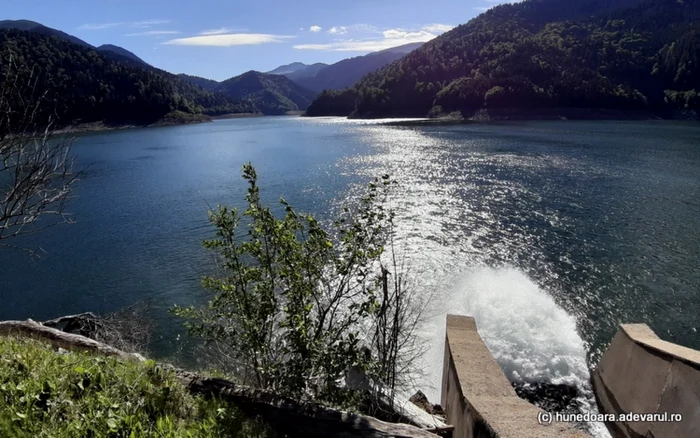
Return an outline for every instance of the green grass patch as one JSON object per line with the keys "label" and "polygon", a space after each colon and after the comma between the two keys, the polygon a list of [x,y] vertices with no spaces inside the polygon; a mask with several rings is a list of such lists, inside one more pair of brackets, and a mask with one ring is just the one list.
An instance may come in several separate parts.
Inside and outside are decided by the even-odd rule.
{"label": "green grass patch", "polygon": [[174,373],[155,366],[153,360],[142,363],[132,361],[126,362],[85,353],[58,354],[50,347],[38,341],[0,337],[0,436],[9,438],[124,437],[132,438],[151,437],[275,437],[274,433],[265,425],[242,415],[233,405],[217,400],[209,400],[191,395],[175,378]]}

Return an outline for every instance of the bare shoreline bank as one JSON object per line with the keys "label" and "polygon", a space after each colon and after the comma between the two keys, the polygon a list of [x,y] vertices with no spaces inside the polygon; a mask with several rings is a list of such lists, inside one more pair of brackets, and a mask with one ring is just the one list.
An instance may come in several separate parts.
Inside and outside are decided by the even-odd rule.
{"label": "bare shoreline bank", "polygon": [[188,119],[171,119],[165,118],[150,124],[135,124],[131,123],[117,124],[107,124],[103,122],[81,123],[60,128],[55,130],[53,134],[73,134],[122,130],[127,129],[175,126],[194,124],[208,123],[217,120],[257,117],[264,117],[265,115],[258,113],[235,113],[231,114],[226,114],[215,116],[201,116]]}

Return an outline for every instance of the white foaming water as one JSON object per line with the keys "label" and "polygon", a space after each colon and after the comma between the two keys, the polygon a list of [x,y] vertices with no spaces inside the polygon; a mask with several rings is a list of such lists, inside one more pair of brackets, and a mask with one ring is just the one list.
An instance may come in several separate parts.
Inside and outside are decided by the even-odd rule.
{"label": "white foaming water", "polygon": [[[421,331],[428,349],[423,358],[423,371],[418,387],[432,401],[439,402],[444,354],[445,314],[474,315],[480,335],[510,380],[521,383],[539,382],[575,386],[581,396],[577,401],[581,412],[594,412],[596,408],[589,382],[589,372],[586,359],[586,346],[577,331],[575,318],[557,305],[550,295],[518,268],[487,268],[494,262],[501,264],[516,250],[525,247],[537,253],[536,234],[526,230],[504,232],[502,225],[520,214],[505,207],[523,199],[530,199],[532,204],[520,206],[538,212],[541,195],[519,182],[488,172],[489,166],[537,175],[542,166],[559,167],[568,163],[496,152],[482,153],[472,139],[466,138],[457,143],[413,129],[376,128],[362,131],[367,142],[377,148],[374,154],[355,157],[348,161],[352,169],[369,178],[388,173],[401,183],[391,205],[397,214],[394,230],[399,251],[418,272],[414,278],[418,290],[432,299]],[[609,437],[604,424],[588,424],[591,434],[600,437]],[[551,226],[559,226],[565,218],[545,210],[540,213],[549,218]],[[484,183],[491,187],[487,192],[479,189]]]}
{"label": "white foaming water", "polygon": [[[592,412],[596,410],[590,385],[585,346],[577,332],[575,319],[561,308],[524,273],[514,268],[493,268],[481,267],[468,270],[455,282],[456,286],[430,308],[431,317],[426,327],[430,345],[424,359],[429,386],[424,391],[430,400],[440,401],[440,388],[444,350],[445,317],[447,313],[474,316],[479,333],[508,378],[515,382],[546,382],[576,386],[582,395],[578,401],[583,412]],[[589,425],[590,432],[599,437],[610,437],[604,425],[595,423]]]}

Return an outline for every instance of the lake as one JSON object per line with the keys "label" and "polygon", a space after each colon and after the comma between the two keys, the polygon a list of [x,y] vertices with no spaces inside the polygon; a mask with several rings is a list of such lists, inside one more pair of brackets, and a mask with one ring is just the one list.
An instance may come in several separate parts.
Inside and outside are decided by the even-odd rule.
{"label": "lake", "polygon": [[342,201],[356,197],[370,178],[389,172],[400,184],[390,204],[397,210],[397,245],[410,265],[416,287],[433,297],[424,333],[429,344],[425,362],[428,377],[424,389],[431,399],[438,400],[446,312],[475,315],[480,332],[509,377],[515,381],[549,381],[586,387],[589,363],[594,365],[621,322],[646,322],[663,339],[700,349],[700,133],[698,123],[664,122],[512,122],[450,126],[385,126],[380,123],[329,118],[269,117],[225,120],[199,125],[129,130],[79,135],[74,146],[79,168],[87,168],[68,207],[77,223],[55,228],[17,243],[41,247],[47,252],[37,260],[15,250],[0,249],[0,319],[43,319],[84,311],[108,312],[146,298],[152,298],[157,329],[152,352],[158,357],[172,356],[183,342],[181,324],[166,312],[171,305],[204,302],[199,277],[214,270],[212,254],[201,248],[201,241],[214,235],[207,219],[207,207],[218,204],[241,205],[245,188],[240,169],[249,160],[257,167],[263,197],[273,203],[282,195],[298,209],[329,219]]}

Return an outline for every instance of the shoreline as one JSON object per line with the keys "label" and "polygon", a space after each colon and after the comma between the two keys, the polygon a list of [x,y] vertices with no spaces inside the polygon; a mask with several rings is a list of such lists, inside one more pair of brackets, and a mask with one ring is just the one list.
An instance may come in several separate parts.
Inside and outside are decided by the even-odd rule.
{"label": "shoreline", "polygon": [[[648,110],[623,110],[576,108],[523,109],[515,108],[506,108],[493,110],[481,109],[471,114],[466,117],[458,111],[431,117],[425,116],[417,116],[395,115],[383,117],[341,116],[306,116],[310,117],[340,117],[352,120],[373,120],[391,126],[438,125],[453,125],[516,121],[647,121],[700,121],[700,116],[694,110],[678,110],[663,112],[656,112]],[[389,121],[396,118],[416,120]],[[389,120],[383,123],[380,120]]]}
{"label": "shoreline", "polygon": [[103,132],[141,128],[150,128],[176,126],[195,124],[209,123],[215,120],[242,118],[263,117],[266,115],[259,113],[233,113],[214,116],[194,115],[190,118],[175,118],[165,117],[155,122],[148,124],[135,124],[131,123],[117,124],[107,124],[103,122],[80,123],[56,129],[53,133],[58,135],[97,132]]}
{"label": "shoreline", "polygon": [[122,130],[141,128],[149,128],[175,126],[194,124],[208,123],[213,120],[209,119],[183,120],[176,121],[170,120],[162,120],[149,124],[124,124],[116,125],[106,124],[103,122],[96,122],[72,125],[57,129],[52,133],[57,135],[66,134],[74,134],[96,132],[104,132]]}
{"label": "shoreline", "polygon": [[235,119],[238,118],[245,118],[264,117],[265,115],[261,113],[231,113],[229,114],[225,114],[214,116],[208,116],[213,120]]}

